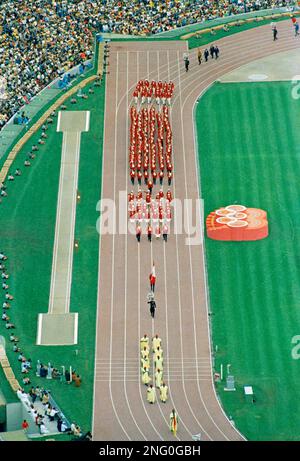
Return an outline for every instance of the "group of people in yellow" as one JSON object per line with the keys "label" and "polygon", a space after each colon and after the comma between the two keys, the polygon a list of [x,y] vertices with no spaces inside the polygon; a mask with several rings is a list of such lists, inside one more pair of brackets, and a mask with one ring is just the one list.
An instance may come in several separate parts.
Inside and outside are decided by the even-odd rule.
{"label": "group of people in yellow", "polygon": [[154,375],[155,387],[151,384],[152,379],[150,375],[150,339],[146,334],[140,339],[141,361],[141,377],[143,384],[148,385],[147,392],[147,401],[152,404],[154,404],[156,400],[156,393],[155,386],[160,392],[160,399],[164,404],[168,398],[168,387],[163,381],[163,351],[161,345],[161,338],[156,334],[152,339],[151,350],[153,358],[154,370]]}
{"label": "group of people in yellow", "polygon": [[[165,403],[168,399],[168,387],[163,380],[163,351],[161,345],[162,340],[157,334],[152,338],[151,349],[153,359],[154,371],[154,375],[155,387],[151,383],[152,379],[150,375],[150,338],[145,334],[140,340],[141,364],[141,375],[142,383],[148,386],[147,389],[147,400],[150,404],[154,404],[156,401],[156,388],[159,389],[161,402]],[[170,415],[170,431],[176,436],[178,421],[177,412],[173,409]]]}

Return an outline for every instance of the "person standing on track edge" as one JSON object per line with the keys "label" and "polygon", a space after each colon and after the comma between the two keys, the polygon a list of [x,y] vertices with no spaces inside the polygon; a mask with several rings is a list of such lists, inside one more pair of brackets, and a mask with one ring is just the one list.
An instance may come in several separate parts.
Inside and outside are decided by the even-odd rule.
{"label": "person standing on track edge", "polygon": [[278,32],[277,28],[276,23],[273,22],[272,25],[273,41],[277,40],[278,39],[277,34],[278,36]]}
{"label": "person standing on track edge", "polygon": [[200,48],[198,48],[198,54],[197,52],[198,60],[198,64],[201,65],[202,59],[202,52]]}
{"label": "person standing on track edge", "polygon": [[172,409],[170,416],[170,429],[174,436],[176,437],[178,426],[178,417],[176,412],[175,409]]}
{"label": "person standing on track edge", "polygon": [[187,73],[189,69],[189,63],[190,65],[188,53],[184,53],[184,59],[185,69]]}

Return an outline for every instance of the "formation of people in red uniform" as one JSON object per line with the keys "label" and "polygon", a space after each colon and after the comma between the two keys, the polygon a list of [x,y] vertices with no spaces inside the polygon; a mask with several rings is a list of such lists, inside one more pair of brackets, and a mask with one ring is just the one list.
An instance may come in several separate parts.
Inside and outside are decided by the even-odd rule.
{"label": "formation of people in red uniform", "polygon": [[167,241],[169,233],[171,218],[172,220],[171,204],[173,197],[169,188],[165,195],[161,188],[154,198],[149,190],[146,193],[141,190],[135,195],[133,191],[128,195],[128,208],[130,221],[136,225],[136,237],[139,243],[142,233],[146,232],[148,241],[152,242],[152,235],[154,235],[157,239],[163,236],[164,241]]}
{"label": "formation of people in red uniform", "polygon": [[[129,111],[130,123],[130,137],[129,158],[130,178],[133,185],[136,179],[141,186],[143,178],[149,189],[158,179],[162,186],[165,175],[170,186],[173,175],[172,148],[172,132],[169,115],[169,108],[164,104],[158,109],[152,105],[151,107],[143,107],[139,109],[135,106],[131,106]],[[140,95],[140,90],[135,90],[136,94]],[[168,94],[173,94],[171,90]],[[140,88],[138,83],[137,88]]]}
{"label": "formation of people in red uniform", "polygon": [[169,111],[167,106],[163,106],[161,114],[155,107],[147,108],[143,108],[139,111],[133,105],[130,109],[130,121],[131,119],[130,134],[129,163],[131,181],[133,185],[136,177],[141,186],[143,176],[147,185],[156,184],[157,178],[162,185],[165,174],[167,175],[169,185],[171,184],[173,171],[172,154],[172,132],[169,117]]}
{"label": "formation of people in red uniform", "polygon": [[[136,86],[133,95],[136,105],[132,105],[129,110],[130,126],[129,161],[130,177],[133,186],[136,180],[140,188],[136,194],[132,191],[128,197],[128,209],[130,222],[136,225],[136,238],[139,243],[142,234],[146,234],[151,243],[153,234],[157,239],[161,237],[166,241],[170,232],[170,224],[172,216],[170,204],[173,199],[170,188],[165,194],[162,188],[165,178],[167,178],[168,186],[171,186],[173,176],[172,145],[172,131],[168,104],[171,104],[171,99],[174,92],[174,82],[168,82],[140,80]],[[161,188],[157,193],[153,194],[153,187],[159,183]],[[148,189],[144,192],[140,189],[143,181]]]}
{"label": "formation of people in red uniform", "polygon": [[152,81],[150,82],[146,79],[144,80],[140,80],[137,84],[135,89],[133,93],[134,100],[136,104],[139,100],[143,103],[146,102],[150,103],[155,100],[159,105],[160,103],[164,104],[168,103],[170,106],[171,102],[171,99],[173,95],[175,86],[173,82]]}

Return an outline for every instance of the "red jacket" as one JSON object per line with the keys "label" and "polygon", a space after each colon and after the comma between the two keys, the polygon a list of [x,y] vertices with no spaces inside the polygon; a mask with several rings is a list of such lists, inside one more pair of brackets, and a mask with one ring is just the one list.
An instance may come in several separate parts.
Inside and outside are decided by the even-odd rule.
{"label": "red jacket", "polygon": [[151,285],[155,285],[156,279],[156,277],[151,273],[149,277],[150,283]]}

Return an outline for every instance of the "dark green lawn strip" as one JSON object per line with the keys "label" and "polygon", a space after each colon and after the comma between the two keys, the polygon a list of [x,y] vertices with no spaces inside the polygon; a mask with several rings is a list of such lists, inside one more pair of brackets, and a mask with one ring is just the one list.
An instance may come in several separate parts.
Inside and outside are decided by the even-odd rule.
{"label": "dark green lawn strip", "polygon": [[[217,386],[227,413],[233,417],[238,428],[251,440],[299,440],[299,405],[300,392],[298,384],[300,362],[291,358],[291,338],[299,333],[300,317],[300,268],[299,264],[300,238],[299,198],[300,194],[299,126],[300,104],[291,98],[291,84],[286,82],[251,84],[216,84],[204,96],[198,106],[197,118],[202,194],[205,201],[205,215],[217,207],[235,202],[262,208],[268,211],[270,232],[269,238],[258,242],[215,242],[206,238],[206,249],[211,306],[213,313],[213,331],[214,345],[218,345],[216,356],[216,366],[219,371],[220,364],[231,363],[238,390],[234,393],[223,392],[224,384]],[[253,385],[257,402],[253,405],[245,403],[242,387],[246,384]]]}
{"label": "dark green lawn strip", "polygon": [[[98,268],[98,248],[99,236],[96,230],[96,205],[101,193],[102,155],[104,100],[104,85],[100,88],[95,88],[95,95],[86,100],[80,100],[76,106],[67,106],[72,110],[91,110],[91,123],[90,132],[82,135],[81,156],[78,187],[81,193],[81,200],[77,207],[76,226],[76,237],[80,241],[79,250],[74,254],[73,276],[71,298],[71,311],[79,313],[79,345],[72,347],[39,347],[35,345],[38,313],[47,311],[50,283],[60,162],[62,133],[56,133],[56,121],[47,133],[49,137],[45,146],[41,146],[29,169],[24,169],[23,164],[27,151],[39,135],[35,135],[19,154],[13,168],[21,167],[23,174],[12,183],[8,183],[8,196],[0,206],[0,218],[3,224],[0,232],[1,247],[9,256],[7,266],[11,275],[9,282],[11,291],[15,297],[10,317],[17,325],[16,332],[21,339],[20,344],[26,356],[31,358],[35,364],[38,358],[44,363],[51,361],[56,367],[72,365],[82,376],[82,386],[78,388],[52,381],[36,378],[31,374],[32,382],[50,389],[58,403],[69,418],[76,421],[87,431],[91,428],[93,384]],[[20,366],[9,344],[7,353],[17,377],[21,380]],[[9,337],[3,326],[0,325],[0,334]]]}

